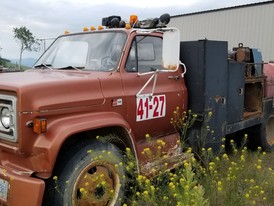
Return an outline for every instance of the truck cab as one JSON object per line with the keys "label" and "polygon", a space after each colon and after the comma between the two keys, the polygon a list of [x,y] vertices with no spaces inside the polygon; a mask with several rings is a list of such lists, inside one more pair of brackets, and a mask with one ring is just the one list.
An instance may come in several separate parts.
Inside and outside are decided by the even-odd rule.
{"label": "truck cab", "polygon": [[[179,45],[177,41],[174,48],[164,41],[164,35],[170,33],[169,38],[174,38],[175,30],[165,27],[165,19],[159,20],[153,26],[140,22],[144,25],[132,25],[132,27],[117,28],[117,18],[112,16],[102,20],[107,28],[68,34],[58,37],[39,59],[31,70],[14,74],[1,74],[0,79],[0,104],[1,114],[0,137],[0,169],[5,172],[0,173],[0,183],[1,187],[0,202],[5,205],[15,205],[19,202],[23,205],[95,205],[114,205],[124,194],[126,182],[123,178],[126,172],[121,163],[125,161],[123,155],[126,149],[130,149],[136,159],[136,170],[143,174],[150,175],[152,167],[159,171],[164,161],[177,162],[179,158],[184,158],[179,143],[180,135],[170,122],[176,107],[180,107],[180,111],[185,111],[187,107],[187,91],[183,77],[184,69],[179,63]],[[162,144],[161,153],[156,157],[149,158],[142,153],[151,144]],[[173,56],[169,52],[176,49],[177,56],[173,62],[169,61]],[[99,180],[98,184],[89,184],[85,183],[87,177],[91,181]],[[168,52],[163,52],[164,48],[170,48]],[[89,194],[83,196],[83,190]],[[85,198],[92,195],[92,200]],[[165,58],[166,53],[171,57]],[[121,165],[117,169],[115,165]]]}

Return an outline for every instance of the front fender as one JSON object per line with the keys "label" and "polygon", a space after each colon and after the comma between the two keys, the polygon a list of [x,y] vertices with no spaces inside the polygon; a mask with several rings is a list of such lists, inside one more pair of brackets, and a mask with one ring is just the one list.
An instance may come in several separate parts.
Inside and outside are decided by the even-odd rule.
{"label": "front fender", "polygon": [[[36,161],[41,167],[41,163],[43,166],[43,172],[48,173],[48,178],[54,166],[54,165],[60,149],[65,140],[73,135],[81,132],[88,131],[100,128],[115,126],[119,126],[125,128],[126,131],[128,131],[129,135],[132,136],[129,124],[124,120],[122,116],[116,113],[112,112],[101,112],[99,113],[93,113],[87,114],[77,115],[66,117],[56,120],[52,122],[48,125],[48,132],[44,134],[40,134],[34,144],[34,148],[33,153],[37,154],[37,158],[33,159],[33,165]],[[135,145],[131,139],[133,145]]]}

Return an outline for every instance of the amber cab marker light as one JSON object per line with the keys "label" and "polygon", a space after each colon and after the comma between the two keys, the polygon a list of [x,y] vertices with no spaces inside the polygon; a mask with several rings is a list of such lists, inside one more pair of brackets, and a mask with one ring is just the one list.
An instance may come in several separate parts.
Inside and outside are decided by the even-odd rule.
{"label": "amber cab marker light", "polygon": [[130,24],[126,23],[125,28],[127,29],[131,29],[131,28]]}
{"label": "amber cab marker light", "polygon": [[90,30],[86,27],[84,27],[83,30],[85,32]]}
{"label": "amber cab marker light", "polygon": [[103,30],[104,28],[104,27],[100,25],[99,27],[98,25],[98,30]]}
{"label": "amber cab marker light", "polygon": [[33,120],[33,131],[38,134],[42,133],[46,133],[47,131],[47,120],[44,118],[37,118]]}
{"label": "amber cab marker light", "polygon": [[95,31],[97,29],[93,26],[91,26],[90,29],[90,31]]}
{"label": "amber cab marker light", "polygon": [[129,22],[131,26],[137,23],[138,20],[138,16],[136,15],[131,15],[130,17],[130,21]]}

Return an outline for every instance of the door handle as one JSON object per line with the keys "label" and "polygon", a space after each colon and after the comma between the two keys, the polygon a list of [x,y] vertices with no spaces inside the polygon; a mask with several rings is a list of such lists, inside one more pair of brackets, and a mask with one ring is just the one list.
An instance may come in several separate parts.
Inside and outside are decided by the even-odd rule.
{"label": "door handle", "polygon": [[172,79],[179,80],[180,76],[168,76],[168,79]]}

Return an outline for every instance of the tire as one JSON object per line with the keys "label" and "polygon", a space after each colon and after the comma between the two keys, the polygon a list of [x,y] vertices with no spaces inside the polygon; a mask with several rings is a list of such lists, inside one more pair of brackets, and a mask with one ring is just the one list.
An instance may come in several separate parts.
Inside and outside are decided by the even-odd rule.
{"label": "tire", "polygon": [[53,176],[58,178],[51,178],[46,187],[46,192],[45,205],[66,206],[79,206],[77,205],[94,206],[92,205],[101,206],[105,205],[114,206],[120,205],[125,191],[125,170],[123,164],[123,156],[118,148],[116,148],[113,144],[107,143],[101,143],[97,141],[84,141],[86,142],[77,145],[73,145],[73,148],[65,153],[66,157],[61,158],[62,162],[57,162],[57,167]]}
{"label": "tire", "polygon": [[265,151],[269,151],[273,150],[274,146],[274,117],[272,114],[267,120],[267,121],[259,125],[253,127],[252,129],[252,133],[251,140],[253,148],[258,149],[256,148],[260,147]]}
{"label": "tire", "polygon": [[269,151],[273,150],[274,142],[274,116],[270,116],[270,117],[267,122],[263,125],[261,125],[261,146],[263,150]]}

